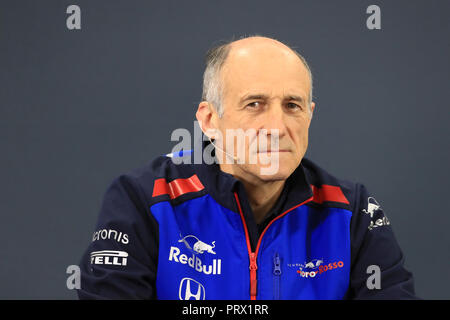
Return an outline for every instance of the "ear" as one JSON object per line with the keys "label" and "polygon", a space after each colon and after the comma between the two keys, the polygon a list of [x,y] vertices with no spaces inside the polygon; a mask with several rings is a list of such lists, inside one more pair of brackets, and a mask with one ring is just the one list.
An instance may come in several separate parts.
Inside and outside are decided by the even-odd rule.
{"label": "ear", "polygon": [[[202,101],[201,103],[200,101],[196,114],[196,118],[199,123],[200,127],[203,132],[204,133],[208,132],[212,132],[213,130],[217,129],[217,114],[215,110],[212,105],[208,102],[206,101]],[[209,137],[212,139],[215,137]]]}
{"label": "ear", "polygon": [[311,119],[314,113],[315,107],[316,106],[314,102],[311,102]]}

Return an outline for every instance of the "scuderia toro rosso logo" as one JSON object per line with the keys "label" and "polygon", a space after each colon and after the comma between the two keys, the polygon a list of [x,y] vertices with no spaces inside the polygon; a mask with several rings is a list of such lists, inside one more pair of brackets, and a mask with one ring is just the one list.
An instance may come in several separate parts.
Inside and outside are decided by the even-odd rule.
{"label": "scuderia toro rosso logo", "polygon": [[205,264],[200,257],[202,255],[209,254],[216,255],[215,249],[215,241],[212,241],[210,245],[206,242],[202,241],[193,235],[188,235],[183,237],[180,233],[180,238],[177,243],[183,243],[185,248],[189,250],[190,255],[185,254],[181,253],[180,247],[174,246],[170,246],[169,259],[167,260],[177,263],[185,264],[192,268],[196,271],[208,275],[217,275],[221,274],[221,267],[222,259],[213,259],[211,264]]}
{"label": "scuderia toro rosso logo", "polygon": [[343,261],[337,261],[326,264],[323,259],[314,259],[309,262],[305,262],[304,264],[299,264],[297,272],[302,278],[313,278],[326,272],[337,269],[342,268],[344,265]]}

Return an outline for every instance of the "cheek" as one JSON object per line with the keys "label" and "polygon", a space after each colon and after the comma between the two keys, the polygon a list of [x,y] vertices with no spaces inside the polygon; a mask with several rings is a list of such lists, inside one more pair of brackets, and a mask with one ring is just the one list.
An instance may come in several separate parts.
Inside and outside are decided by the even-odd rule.
{"label": "cheek", "polygon": [[307,146],[308,142],[308,128],[305,124],[305,127],[299,128],[293,132],[292,138],[296,147],[297,148],[301,150],[305,148]]}
{"label": "cheek", "polygon": [[304,153],[305,153],[308,146],[308,131],[304,131],[306,132],[303,132],[301,137],[300,144],[300,149],[301,155],[303,158]]}

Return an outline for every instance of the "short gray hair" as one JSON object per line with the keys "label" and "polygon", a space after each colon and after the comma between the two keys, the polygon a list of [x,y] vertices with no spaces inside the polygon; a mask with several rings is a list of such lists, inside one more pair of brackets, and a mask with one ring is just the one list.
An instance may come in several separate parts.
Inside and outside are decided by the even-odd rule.
{"label": "short gray hair", "polygon": [[[202,100],[210,102],[214,107],[221,118],[224,112],[223,103],[223,87],[220,75],[221,70],[229,54],[231,48],[230,44],[236,40],[232,40],[213,47],[208,50],[205,56],[205,70],[203,76],[203,83]],[[310,79],[311,85],[309,94],[308,105],[311,114],[312,93],[313,87],[313,79],[311,70],[305,58],[301,54],[291,47],[283,43],[286,46],[295,53],[302,62],[307,70]],[[242,39],[258,36],[260,35],[253,35],[239,38]],[[281,43],[281,42],[275,39],[271,38]]]}

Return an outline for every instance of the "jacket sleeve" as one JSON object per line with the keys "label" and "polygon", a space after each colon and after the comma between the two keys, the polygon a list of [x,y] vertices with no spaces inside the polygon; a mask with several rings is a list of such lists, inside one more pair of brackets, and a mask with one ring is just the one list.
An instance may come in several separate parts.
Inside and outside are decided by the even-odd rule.
{"label": "jacket sleeve", "polygon": [[105,193],[101,207],[96,228],[91,242],[82,258],[80,265],[81,273],[81,288],[77,291],[80,299],[156,299],[155,284],[158,249],[158,229],[157,222],[150,213],[144,195],[137,184],[129,177],[122,175],[114,180]]}
{"label": "jacket sleeve", "polygon": [[347,298],[354,299],[417,299],[414,292],[413,275],[404,268],[404,256],[395,237],[389,221],[381,206],[374,197],[370,196],[366,189],[363,185],[357,185],[355,206],[351,222],[351,263],[350,286]]}

